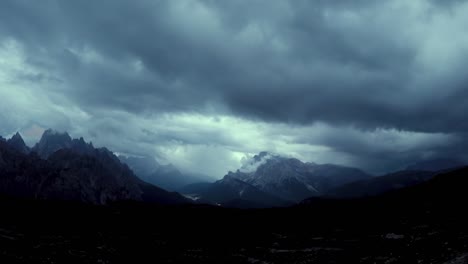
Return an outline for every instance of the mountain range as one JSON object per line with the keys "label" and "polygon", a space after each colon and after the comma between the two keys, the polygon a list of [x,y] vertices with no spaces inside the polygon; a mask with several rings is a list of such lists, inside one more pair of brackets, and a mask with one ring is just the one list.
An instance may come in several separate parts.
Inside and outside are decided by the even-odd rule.
{"label": "mountain range", "polygon": [[[94,204],[106,204],[110,202],[129,200],[165,204],[203,203],[226,207],[252,208],[279,207],[291,205],[312,197],[340,199],[359,198],[378,195],[413,186],[426,182],[437,175],[463,166],[462,162],[441,159],[432,161],[428,160],[411,165],[405,170],[381,176],[373,176],[357,168],[328,164],[320,164],[308,162],[267,152],[261,152],[248,160],[235,172],[229,172],[221,179],[211,183],[206,177],[182,174],[174,165],[161,165],[154,158],[117,155],[105,148],[96,148],[82,138],[74,139],[67,133],[62,133],[49,129],[43,133],[38,143],[30,149],[18,132],[9,139],[0,138],[0,194],[10,195],[40,199],[71,200]],[[165,190],[178,191],[183,195]]]}
{"label": "mountain range", "polygon": [[27,148],[19,134],[14,135],[10,140],[0,140],[0,193],[10,195],[38,199],[71,200],[94,204],[106,204],[110,202],[130,200],[166,204],[188,203],[189,201],[177,193],[172,193],[145,182],[136,177],[132,171],[115,156],[112,152],[105,148],[94,148],[91,143],[86,143],[83,138],[73,139],[66,133],[61,133],[51,130],[46,130],[37,144],[31,149]]}

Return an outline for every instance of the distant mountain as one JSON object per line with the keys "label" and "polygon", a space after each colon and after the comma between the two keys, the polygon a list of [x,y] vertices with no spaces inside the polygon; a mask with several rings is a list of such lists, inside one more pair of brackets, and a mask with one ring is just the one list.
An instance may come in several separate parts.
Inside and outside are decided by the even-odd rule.
{"label": "distant mountain", "polygon": [[271,207],[284,206],[292,203],[281,199],[273,195],[268,194],[249,184],[243,181],[228,175],[227,174],[224,178],[213,183],[198,183],[187,186],[183,189],[183,193],[188,197],[196,201],[209,201],[212,203],[222,206],[228,207],[251,208]]}
{"label": "distant mountain", "polygon": [[312,196],[319,196],[334,188],[354,181],[373,178],[372,176],[359,169],[329,164],[322,165],[309,162],[305,163],[295,158],[287,158],[265,152],[262,152],[255,156],[235,172],[229,172],[227,176],[241,180],[255,187],[264,192],[288,201],[299,201]]}
{"label": "distant mountain", "polygon": [[358,181],[346,184],[333,189],[327,192],[324,196],[330,198],[337,198],[341,199],[358,198],[380,195],[384,193],[417,185],[429,180],[437,174],[437,172],[429,171],[412,171],[406,170],[386,175]]}
{"label": "distant mountain", "polygon": [[154,158],[147,156],[138,157],[132,156],[128,156],[120,155],[117,157],[121,160],[120,161],[126,164],[132,169],[136,176],[140,177],[141,178],[143,177],[151,174],[161,166]]}
{"label": "distant mountain", "polygon": [[183,187],[193,183],[206,182],[210,181],[208,177],[196,175],[188,175],[180,172],[176,167],[171,164],[167,165],[161,165],[153,157],[137,157],[120,155],[119,158],[122,162],[128,165],[135,173],[138,177],[144,181],[161,187],[168,190],[177,191]]}
{"label": "distant mountain", "polygon": [[468,165],[468,164],[458,160],[448,159],[433,159],[429,160],[426,160],[418,162],[407,167],[406,170],[410,170],[431,171],[439,171],[448,169],[459,168]]}
{"label": "distant mountain", "polygon": [[197,194],[203,192],[208,189],[214,184],[212,183],[206,182],[203,182],[199,183],[195,183],[187,185],[179,189],[180,193],[185,194]]}
{"label": "distant mountain", "polygon": [[23,139],[19,133],[18,131],[11,139],[7,140],[7,142],[11,147],[24,154],[26,154],[30,152],[30,148],[26,145]]}
{"label": "distant mountain", "polygon": [[142,177],[142,179],[150,183],[160,186],[169,190],[176,190],[185,185],[196,182],[201,181],[197,179],[192,179],[188,176],[187,176],[182,173],[175,167],[171,164],[167,165],[161,165],[154,171],[150,174],[145,177]]}
{"label": "distant mountain", "polygon": [[262,207],[283,206],[287,204],[291,204],[312,196],[319,196],[324,194],[332,188],[363,179],[370,179],[373,177],[358,169],[328,164],[321,165],[313,163],[305,163],[297,159],[291,158],[287,158],[265,152],[261,152],[260,154],[247,161],[240,169],[235,172],[230,172],[222,179],[211,184],[203,183],[192,184],[181,189],[181,193],[195,200],[212,201],[210,202],[225,206],[240,207]]}
{"label": "distant mountain", "polygon": [[30,154],[23,153],[4,141],[0,141],[0,193],[17,196],[43,199],[72,200],[95,204],[104,204],[114,201],[127,200],[144,201],[164,204],[187,203],[187,199],[176,193],[171,193],[142,181],[136,177],[128,167],[120,162],[118,158],[110,151],[105,148],[96,149],[82,139],[71,139],[67,133],[57,133],[48,129]]}

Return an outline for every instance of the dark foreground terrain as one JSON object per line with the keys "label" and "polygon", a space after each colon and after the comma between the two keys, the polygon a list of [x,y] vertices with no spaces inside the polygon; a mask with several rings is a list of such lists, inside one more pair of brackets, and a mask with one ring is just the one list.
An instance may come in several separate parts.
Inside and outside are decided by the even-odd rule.
{"label": "dark foreground terrain", "polygon": [[242,210],[207,207],[158,207],[134,203],[105,206],[91,206],[69,203],[43,202],[2,198],[0,204],[0,263],[468,263],[468,223],[462,213],[467,207],[459,208],[434,204],[418,205],[396,202],[391,198],[363,201],[336,202],[330,201],[311,201],[309,205],[284,209]]}
{"label": "dark foreground terrain", "polygon": [[86,205],[82,203],[45,201],[7,198],[0,198],[0,263],[448,263],[468,263],[468,228],[467,205],[468,167],[439,175],[422,184],[372,198],[349,200],[339,200],[309,199],[297,206],[288,208],[244,210],[195,205],[158,206],[140,202],[123,202],[107,205]]}

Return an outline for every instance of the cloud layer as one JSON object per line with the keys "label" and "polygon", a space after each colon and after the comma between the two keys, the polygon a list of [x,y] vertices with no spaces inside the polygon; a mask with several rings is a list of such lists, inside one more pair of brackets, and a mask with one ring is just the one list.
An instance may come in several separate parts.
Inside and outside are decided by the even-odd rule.
{"label": "cloud layer", "polygon": [[[339,163],[359,166],[377,173],[399,168],[415,160],[441,156],[465,159],[466,136],[468,127],[465,117],[468,106],[467,76],[464,65],[468,58],[467,1],[395,0],[379,2],[369,0],[349,1],[262,0],[220,1],[203,0],[157,1],[39,1],[5,0],[0,5],[0,96],[3,102],[0,106],[0,134],[7,135],[17,130],[37,131],[39,127],[52,127],[87,137],[118,152],[155,155],[160,160],[174,163],[185,170],[195,170],[219,177],[228,170],[239,167],[242,156],[265,150],[291,155],[310,161]],[[29,142],[33,143],[35,133],[29,133]]]}

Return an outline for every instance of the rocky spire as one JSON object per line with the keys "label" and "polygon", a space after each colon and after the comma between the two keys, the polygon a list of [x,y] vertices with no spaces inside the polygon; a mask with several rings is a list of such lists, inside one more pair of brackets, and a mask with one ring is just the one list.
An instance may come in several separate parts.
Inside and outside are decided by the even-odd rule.
{"label": "rocky spire", "polygon": [[47,129],[43,134],[39,142],[34,146],[33,151],[39,154],[43,158],[47,158],[56,151],[60,149],[70,148],[72,145],[72,140],[70,136],[67,132],[61,133],[51,129]]}
{"label": "rocky spire", "polygon": [[13,148],[22,153],[26,154],[30,152],[30,150],[28,146],[25,143],[22,137],[18,131],[12,138],[7,141],[8,144]]}

